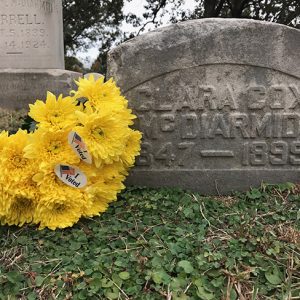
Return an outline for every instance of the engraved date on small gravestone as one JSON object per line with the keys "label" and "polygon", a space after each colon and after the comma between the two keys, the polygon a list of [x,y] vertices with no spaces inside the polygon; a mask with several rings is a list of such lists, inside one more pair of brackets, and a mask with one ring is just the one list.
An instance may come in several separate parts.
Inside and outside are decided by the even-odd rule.
{"label": "engraved date on small gravestone", "polygon": [[30,51],[39,50],[35,53],[42,53],[50,48],[49,37],[51,34],[51,28],[47,22],[49,21],[54,12],[54,1],[43,1],[39,0],[31,1],[26,0],[18,1],[11,0],[9,1],[5,1],[1,4],[0,21],[0,34],[1,38],[0,43],[0,51],[2,55],[31,54]]}
{"label": "engraved date on small gravestone", "polygon": [[27,50],[32,50],[40,48],[42,49],[49,48],[49,45],[47,43],[47,39],[48,33],[43,21],[38,15],[34,14],[33,15],[27,14],[2,14],[0,17],[0,34],[2,38],[0,42],[0,49],[6,54],[20,54]]}
{"label": "engraved date on small gravestone", "polygon": [[[300,113],[296,111],[300,105],[300,94],[298,86],[291,84],[282,84],[269,87],[259,86],[249,86],[242,95],[234,95],[234,88],[228,85],[223,95],[218,97],[215,88],[211,86],[200,86],[196,97],[189,97],[182,101],[176,101],[172,104],[152,101],[140,101],[141,105],[135,105],[134,109],[138,115],[138,127],[144,134],[144,140],[140,157],[137,162],[137,166],[148,167],[155,165],[159,166],[185,168],[201,168],[205,166],[201,163],[206,160],[215,161],[219,158],[223,161],[231,159],[238,163],[240,167],[247,166],[262,166],[269,165],[274,167],[284,165],[295,166],[300,165],[300,143],[297,139],[300,133]],[[238,100],[243,96],[243,101]]]}

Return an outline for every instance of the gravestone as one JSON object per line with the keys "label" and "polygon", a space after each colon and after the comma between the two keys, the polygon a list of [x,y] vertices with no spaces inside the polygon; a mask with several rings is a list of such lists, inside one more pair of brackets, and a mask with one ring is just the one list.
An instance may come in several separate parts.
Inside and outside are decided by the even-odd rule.
{"label": "gravestone", "polygon": [[243,190],[259,185],[263,182],[276,183],[289,181],[298,182],[300,178],[300,31],[277,24],[250,20],[226,19],[201,19],[177,24],[148,33],[124,43],[110,52],[108,77],[113,76],[129,100],[130,105],[139,118],[136,127],[143,132],[143,142],[141,154],[127,183],[152,187],[169,186],[177,186],[210,194],[224,194],[234,190]]}
{"label": "gravestone", "polygon": [[47,90],[57,94],[68,94],[73,85],[73,80],[78,78],[81,74],[64,70],[63,24],[62,11],[62,0],[0,0],[0,107],[13,110],[24,108],[37,99],[45,99]]}

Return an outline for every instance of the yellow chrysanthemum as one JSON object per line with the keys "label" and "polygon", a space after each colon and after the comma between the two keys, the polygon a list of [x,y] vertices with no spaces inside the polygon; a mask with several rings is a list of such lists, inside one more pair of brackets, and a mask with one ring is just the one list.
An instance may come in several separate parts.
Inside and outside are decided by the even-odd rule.
{"label": "yellow chrysanthemum", "polygon": [[[15,186],[12,190],[8,192],[2,193],[1,198],[2,196],[3,205],[5,210],[3,216],[2,214],[1,223],[4,224],[22,226],[26,223],[32,223],[34,218],[35,213],[35,209],[38,202],[37,197],[33,197],[33,193],[29,192],[27,195],[26,191],[26,187],[24,185],[24,189]],[[34,196],[37,196],[36,192]]]}
{"label": "yellow chrysanthemum", "polygon": [[5,188],[4,190],[4,186],[2,182],[0,185],[0,224],[4,223],[1,220],[5,215],[7,211],[7,205],[8,207],[7,203],[6,198],[7,200],[7,193]]}
{"label": "yellow chrysanthemum", "polygon": [[84,98],[88,100],[92,107],[101,107],[103,103],[107,102],[109,103],[114,102],[122,104],[127,101],[121,95],[120,90],[115,84],[113,80],[111,79],[104,83],[104,76],[101,77],[95,80],[92,74],[89,78],[81,78],[75,83],[79,86],[77,91],[70,92],[73,93],[75,98]]}
{"label": "yellow chrysanthemum", "polygon": [[25,147],[24,152],[25,152],[24,157],[35,160],[39,162],[46,162],[52,166],[54,166],[59,163],[75,164],[79,162],[80,160],[73,151],[68,142],[68,134],[69,132],[61,130],[53,132],[42,129],[38,129],[30,136],[29,141],[29,145]]}
{"label": "yellow chrysanthemum", "polygon": [[110,180],[103,181],[99,180],[94,184],[88,187],[86,191],[89,197],[90,205],[87,205],[83,213],[83,216],[89,216],[89,217],[98,215],[103,212],[108,208],[108,204],[116,200],[118,195],[125,187],[123,183],[124,178],[120,177],[115,178]]}
{"label": "yellow chrysanthemum", "polygon": [[[6,199],[5,191],[7,188],[5,183],[4,185],[4,176],[1,176],[0,174],[0,224],[1,222],[1,218],[5,213],[6,209],[5,206],[4,199]],[[8,138],[8,132],[6,131],[2,131],[0,134],[0,152],[2,152],[2,151],[7,144]],[[6,162],[5,161],[0,159],[0,169],[3,170],[2,163],[2,162]],[[2,183],[1,181],[2,178]]]}
{"label": "yellow chrysanthemum", "polygon": [[118,161],[111,164],[106,164],[98,168],[93,165],[85,164],[87,163],[82,162],[78,165],[79,169],[83,171],[84,175],[85,173],[89,179],[89,184],[93,184],[97,182],[99,179],[104,180],[109,180],[121,176],[124,181],[125,178],[128,174],[126,169],[122,162]]}
{"label": "yellow chrysanthemum", "polygon": [[81,201],[67,197],[63,198],[64,199],[51,198],[51,202],[44,194],[41,198],[37,206],[35,216],[34,223],[40,224],[39,229],[50,228],[48,229],[54,230],[58,228],[63,228],[72,227],[79,220],[82,215],[83,210]]}
{"label": "yellow chrysanthemum", "polygon": [[78,86],[78,91],[72,91],[75,99],[80,99],[82,98],[87,100],[85,106],[94,110],[95,111],[99,111],[113,113],[117,114],[119,119],[127,123],[128,127],[133,124],[132,120],[136,118],[136,116],[132,114],[132,110],[128,108],[128,101],[121,95],[120,90],[116,85],[114,81],[111,79],[104,83],[104,77],[100,77],[96,81],[92,75],[88,78],[80,78],[78,82],[76,82]]}
{"label": "yellow chrysanthemum", "polygon": [[105,114],[100,112],[96,113],[88,113],[77,112],[76,114],[82,126],[78,126],[74,129],[83,139],[87,146],[92,156],[97,167],[101,166],[103,162],[107,163],[111,163],[119,157],[123,153],[126,143],[130,131],[127,126],[123,124],[119,120],[115,118],[113,114]]}
{"label": "yellow chrysanthemum", "polygon": [[121,159],[125,166],[127,167],[131,167],[133,166],[135,161],[135,157],[140,153],[141,145],[141,140],[142,136],[141,132],[133,130],[132,130],[127,140],[125,149],[121,156]]}
{"label": "yellow chrysanthemum", "polygon": [[28,115],[32,118],[39,123],[38,126],[40,128],[46,128],[53,131],[64,129],[67,130],[71,128],[76,125],[76,120],[75,111],[79,110],[74,99],[70,97],[63,98],[61,94],[56,100],[56,96],[49,92],[48,91],[46,102],[39,100],[36,101],[35,104],[30,104],[30,111]]}
{"label": "yellow chrysanthemum", "polygon": [[[20,129],[15,135],[8,136],[8,132],[1,132],[0,137],[0,223],[20,226],[26,223],[40,224],[40,229],[47,227],[52,229],[69,227],[78,221],[81,216],[93,216],[98,215],[107,209],[109,203],[116,200],[119,192],[125,187],[123,183],[128,173],[128,168],[133,165],[135,157],[140,150],[141,133],[129,128],[135,118],[128,106],[128,102],[120,93],[119,89],[112,80],[105,82],[103,77],[96,80],[92,76],[87,79],[78,79],[78,91],[73,92],[73,97],[57,97],[48,92],[46,103],[38,100],[34,105],[30,105],[30,115],[38,124],[38,128],[34,133],[28,134]],[[75,165],[87,176],[87,184],[82,188],[70,187],[58,178],[54,169],[57,164]],[[69,131],[74,131],[79,135],[75,140],[80,148],[84,148],[83,141],[93,158],[92,164],[83,163],[74,152],[68,141]],[[76,106],[81,97],[88,101],[83,105]],[[82,178],[78,173],[75,177],[79,182]]]}
{"label": "yellow chrysanthemum", "polygon": [[83,217],[90,217],[99,216],[99,215],[107,210],[109,204],[106,199],[102,198],[101,198],[97,195],[89,194],[89,201],[90,205],[83,211]]}
{"label": "yellow chrysanthemum", "polygon": [[124,179],[121,177],[116,177],[116,178],[109,180],[103,181],[98,181],[93,187],[92,194],[95,196],[106,199],[108,203],[110,203],[117,200],[117,195],[126,187],[123,183]]}
{"label": "yellow chrysanthemum", "polygon": [[2,223],[6,223],[10,225],[18,225],[22,226],[23,224],[32,222],[35,204],[38,198],[38,194],[36,186],[32,179],[36,171],[36,165],[32,163],[33,162],[23,156],[24,150],[28,143],[28,134],[24,130],[19,130],[16,134],[5,138],[5,144],[2,150],[0,162],[1,171],[0,176],[1,195],[0,206],[0,215],[2,215]]}
{"label": "yellow chrysanthemum", "polygon": [[52,169],[42,166],[41,168],[41,172],[35,175],[34,179],[39,187],[40,197],[36,210],[34,221],[36,223],[40,223],[40,229],[47,227],[53,230],[57,228],[63,228],[70,227],[78,221],[86,207],[89,203],[86,199],[86,195],[83,190],[72,188],[61,182]]}
{"label": "yellow chrysanthemum", "polygon": [[0,175],[0,184],[9,185],[13,183],[19,183],[26,179],[32,172],[32,165],[31,161],[23,156],[24,150],[28,143],[28,136],[27,132],[23,130],[20,130],[14,135],[9,136],[6,140],[6,144],[3,146],[0,161],[1,170]]}
{"label": "yellow chrysanthemum", "polygon": [[136,117],[133,113],[132,115],[132,110],[127,108],[124,104],[119,105],[113,102],[106,102],[102,103],[100,108],[95,110],[90,104],[91,103],[87,102],[85,104],[85,111],[90,110],[97,112],[100,111],[104,114],[114,114],[115,118],[119,119],[124,125],[125,123],[127,127],[133,125],[133,121]]}
{"label": "yellow chrysanthemum", "polygon": [[82,163],[78,166],[87,176],[89,179],[89,185],[85,188],[85,192],[88,196],[89,205],[87,205],[83,213],[84,216],[88,216],[90,217],[98,215],[103,212],[107,210],[109,202],[115,201],[119,192],[125,187],[122,182],[124,181],[127,173],[122,163],[120,162],[115,162],[115,163],[98,168],[92,165],[89,165]]}
{"label": "yellow chrysanthemum", "polygon": [[103,168],[99,168],[97,171],[97,180],[93,182],[91,186],[89,186],[88,192],[90,192],[94,194],[96,193],[102,197],[107,199],[108,202],[113,202],[116,198],[116,194],[120,192],[124,187],[123,183],[122,183],[125,179],[125,175],[119,172],[111,172],[111,170],[105,166]]}

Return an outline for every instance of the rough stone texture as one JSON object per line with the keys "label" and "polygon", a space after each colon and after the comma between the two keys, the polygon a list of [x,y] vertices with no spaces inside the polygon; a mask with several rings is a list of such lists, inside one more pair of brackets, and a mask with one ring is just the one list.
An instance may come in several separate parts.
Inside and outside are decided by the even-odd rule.
{"label": "rough stone texture", "polygon": [[276,24],[250,20],[224,19],[204,19],[181,23],[157,30],[126,42],[110,52],[108,63],[108,77],[113,76],[129,100],[131,105],[139,119],[136,127],[144,133],[142,152],[131,174],[128,183],[155,187],[162,186],[178,186],[208,194],[227,193],[233,190],[244,190],[258,185],[263,181],[273,183],[289,181],[299,182],[300,173],[300,31]]}
{"label": "rough stone texture", "polygon": [[35,69],[31,70],[27,69],[22,70],[4,69],[0,71],[0,107],[9,110],[19,110],[24,108],[28,108],[28,103],[34,103],[36,99],[45,100],[46,98],[46,92],[49,91],[58,96],[60,94],[68,95],[70,91],[76,87],[74,81],[78,79],[81,74],[64,70],[54,69],[39,70]]}
{"label": "rough stone texture", "polygon": [[58,69],[64,69],[63,33],[62,12],[62,0],[24,0],[20,1],[14,0],[0,0],[0,69],[10,68],[19,69],[45,69],[49,68]]}

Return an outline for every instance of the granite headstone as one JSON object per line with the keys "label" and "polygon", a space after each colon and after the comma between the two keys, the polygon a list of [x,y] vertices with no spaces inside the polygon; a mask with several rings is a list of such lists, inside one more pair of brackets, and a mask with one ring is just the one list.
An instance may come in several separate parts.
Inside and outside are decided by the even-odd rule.
{"label": "granite headstone", "polygon": [[166,186],[177,186],[198,191],[207,194],[228,193],[233,190],[245,190],[252,186],[258,186],[263,182],[276,183],[289,181],[298,182],[300,178],[300,31],[286,26],[259,21],[234,19],[204,19],[184,22],[148,33],[124,43],[110,52],[108,63],[108,77],[113,76],[129,100],[130,105],[138,117],[137,126],[144,134],[141,154],[130,176],[128,183],[153,187]]}
{"label": "granite headstone", "polygon": [[63,93],[67,95],[73,84],[73,80],[81,75],[81,74],[64,70],[63,24],[62,11],[62,0],[0,0],[0,107],[13,110],[24,108],[37,99],[45,99],[47,89],[57,94]]}

